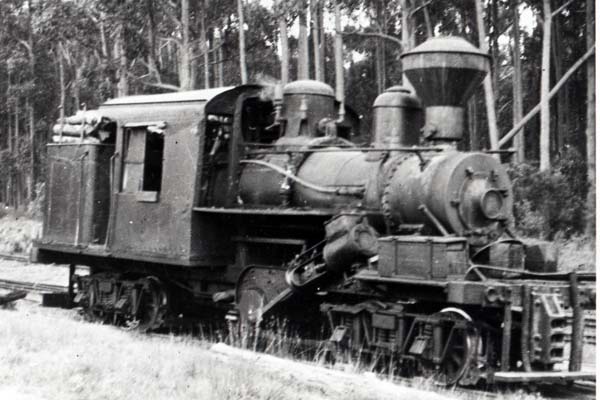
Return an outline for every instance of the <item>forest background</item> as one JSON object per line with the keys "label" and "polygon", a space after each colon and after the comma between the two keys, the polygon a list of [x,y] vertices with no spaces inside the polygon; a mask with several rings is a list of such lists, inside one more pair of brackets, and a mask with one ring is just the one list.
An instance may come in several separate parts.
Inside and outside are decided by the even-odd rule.
{"label": "forest background", "polygon": [[343,68],[345,101],[361,115],[363,132],[366,136],[371,126],[371,106],[376,96],[388,87],[403,83],[400,55],[432,36],[459,35],[492,55],[491,73],[468,103],[468,136],[461,147],[474,150],[509,148],[515,151],[501,156],[508,163],[515,190],[516,228],[521,235],[551,239],[583,235],[592,240],[595,226],[595,0],[303,0],[1,0],[0,7],[0,203],[10,208],[39,208],[43,200],[46,148],[53,123],[84,108],[93,109],[109,98],[131,94],[154,93],[234,85],[247,82],[275,83],[307,78],[321,80],[333,86],[336,81],[334,46],[336,37],[343,39]]}

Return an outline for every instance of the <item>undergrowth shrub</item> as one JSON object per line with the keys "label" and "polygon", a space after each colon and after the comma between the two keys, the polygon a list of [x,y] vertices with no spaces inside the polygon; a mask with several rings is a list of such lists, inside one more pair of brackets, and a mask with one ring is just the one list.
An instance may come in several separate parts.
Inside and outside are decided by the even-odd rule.
{"label": "undergrowth shrub", "polygon": [[45,188],[45,183],[37,183],[35,186],[35,196],[34,200],[29,203],[27,211],[31,218],[42,221],[43,217],[43,209],[45,202],[45,197],[46,193]]}
{"label": "undergrowth shrub", "polygon": [[508,170],[513,185],[514,201],[515,228],[520,235],[550,240],[556,237],[568,238],[582,233],[585,229],[586,197],[588,190],[586,164],[582,156],[574,148],[570,148],[559,158],[555,159],[551,170],[540,172],[537,167],[527,163],[511,165]]}

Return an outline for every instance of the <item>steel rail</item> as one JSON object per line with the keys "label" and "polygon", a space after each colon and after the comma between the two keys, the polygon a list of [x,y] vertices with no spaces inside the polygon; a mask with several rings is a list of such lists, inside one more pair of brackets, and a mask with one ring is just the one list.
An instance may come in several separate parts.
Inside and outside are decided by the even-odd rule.
{"label": "steel rail", "polygon": [[30,258],[29,255],[13,254],[4,253],[0,253],[0,259],[15,261],[18,261],[29,262]]}
{"label": "steel rail", "polygon": [[46,284],[42,283],[28,282],[0,279],[0,288],[10,290],[24,290],[29,292],[46,293],[58,293],[67,292],[68,286]]}

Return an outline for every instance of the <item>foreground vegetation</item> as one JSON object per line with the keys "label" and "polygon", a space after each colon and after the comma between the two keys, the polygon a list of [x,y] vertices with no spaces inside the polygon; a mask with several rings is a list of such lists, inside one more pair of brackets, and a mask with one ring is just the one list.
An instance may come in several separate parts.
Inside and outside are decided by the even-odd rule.
{"label": "foreground vegetation", "polygon": [[[188,337],[138,335],[112,327],[83,322],[73,311],[42,308],[22,301],[12,309],[0,309],[0,398],[23,400],[58,399],[146,399],[237,399],[342,399],[346,400],[379,399],[439,400],[446,399],[479,400],[489,396],[478,392],[468,394],[438,389],[426,381],[417,381],[415,387],[400,386],[351,366],[348,372],[326,369],[314,364],[298,363],[262,354],[258,354]],[[539,395],[514,392],[498,396],[498,399],[534,400],[544,398]]]}
{"label": "foreground vegetation", "polygon": [[260,354],[249,357],[225,356],[221,353],[209,350],[207,343],[186,337],[160,337],[134,334],[111,327],[86,323],[78,320],[72,312],[43,309],[20,302],[16,310],[0,310],[0,399],[15,393],[24,398],[47,399],[255,399],[373,399],[410,398],[416,400],[439,400],[449,397],[388,384],[373,377],[356,376],[298,363],[295,367],[271,361],[259,362]]}

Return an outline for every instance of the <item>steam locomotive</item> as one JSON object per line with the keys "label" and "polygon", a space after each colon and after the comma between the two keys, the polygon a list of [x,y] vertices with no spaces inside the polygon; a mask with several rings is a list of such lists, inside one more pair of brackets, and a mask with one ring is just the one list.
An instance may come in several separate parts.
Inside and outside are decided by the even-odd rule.
{"label": "steam locomotive", "polygon": [[[76,276],[71,268],[70,294],[90,317],[144,330],[155,329],[177,316],[222,310],[245,324],[261,323],[271,315],[302,315],[310,320],[324,320],[329,332],[328,348],[339,353],[357,351],[396,360],[400,369],[424,372],[443,385],[523,381],[593,379],[595,375],[581,370],[584,309],[595,307],[595,275],[558,273],[545,245],[526,245],[511,232],[513,197],[510,179],[495,154],[456,150],[463,135],[465,103],[489,69],[489,56],[458,37],[432,38],[402,56],[403,70],[416,92],[394,85],[374,101],[371,145],[361,145],[356,112],[337,100],[331,87],[321,82],[301,80],[280,87],[249,85],[176,93],[117,98],[58,122],[48,147],[47,188],[43,236],[34,244],[36,261],[89,266],[89,275]],[[568,372],[557,369],[568,360]]]}

